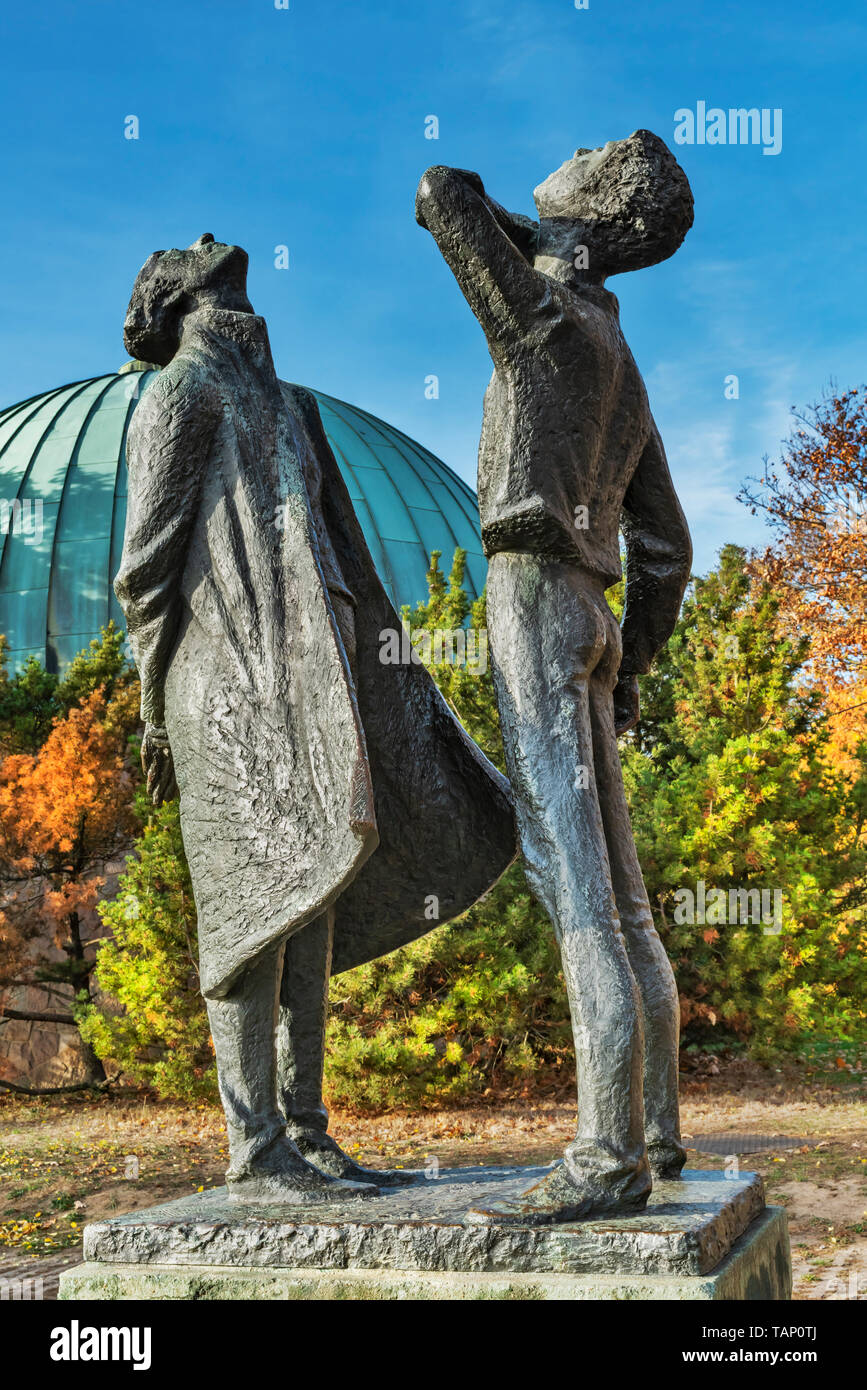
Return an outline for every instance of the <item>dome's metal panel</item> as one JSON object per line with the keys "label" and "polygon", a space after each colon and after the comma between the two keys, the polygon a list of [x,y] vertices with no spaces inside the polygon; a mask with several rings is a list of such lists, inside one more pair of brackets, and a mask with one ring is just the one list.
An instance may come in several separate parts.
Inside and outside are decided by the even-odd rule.
{"label": "dome's metal panel", "polygon": [[[126,456],[126,444],[130,421],[137,404],[144,392],[155,379],[157,371],[149,371],[121,374],[123,382],[123,395],[126,401],[126,414],[120,444],[112,510],[109,572],[112,582],[120,567],[123,546],[127,499],[128,479]],[[119,628],[123,628],[125,624],[123,613],[111,587],[109,601],[109,616]]]}
{"label": "dome's metal panel", "polygon": [[67,473],[81,430],[107,379],[103,378],[73,386],[45,401],[45,408],[35,411],[9,441],[3,455],[7,470],[4,485],[16,479],[18,516],[11,515],[0,562],[0,630],[8,637],[10,665],[17,666],[37,644],[41,645],[43,660],[50,661],[46,638],[48,599],[55,535]]}
{"label": "dome's metal panel", "polygon": [[[484,589],[487,566],[482,550],[476,496],[446,465],[398,430],[359,409],[317,392],[323,423],[354,502],[374,560],[395,605],[414,604],[427,595],[426,577],[432,550],[441,550],[447,571],[457,546],[467,550],[466,588],[473,599]],[[370,535],[375,533],[384,555],[381,563]],[[359,504],[359,494],[365,498],[365,506]]]}
{"label": "dome's metal panel", "polygon": [[[47,579],[50,572],[51,557],[54,533],[59,503],[44,505],[41,511],[41,527],[39,521],[39,514],[31,510],[29,519],[30,527],[29,531],[12,530],[6,538],[4,562],[0,568],[0,614],[2,609],[5,596],[18,591],[47,590]],[[0,631],[6,630],[0,621]]]}
{"label": "dome's metal panel", "polygon": [[[61,669],[96,636],[111,616],[120,627],[124,622],[110,583],[120,564],[126,509],[127,479],[125,451],[129,419],[156,372],[132,370],[67,385],[0,411],[0,631],[8,638],[10,667],[18,667],[32,654],[54,669]],[[483,589],[486,571],[474,494],[447,466],[405,435],[366,412],[316,392],[325,427],[376,566],[390,597],[397,607],[425,598],[430,551],[440,550],[447,570],[457,545],[467,550],[467,586],[473,598]]]}

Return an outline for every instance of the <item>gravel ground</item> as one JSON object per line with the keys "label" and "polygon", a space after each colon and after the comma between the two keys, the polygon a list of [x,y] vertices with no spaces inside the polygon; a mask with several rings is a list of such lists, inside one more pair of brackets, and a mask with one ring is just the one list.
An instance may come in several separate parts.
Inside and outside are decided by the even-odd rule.
{"label": "gravel ground", "polygon": [[[33,1099],[0,1096],[0,1292],[14,1292],[14,1280],[42,1278],[42,1297],[56,1297],[57,1275],[65,1264],[79,1261],[83,1225],[104,1215],[118,1214],[221,1183],[226,1160],[223,1118],[216,1107],[166,1104],[136,1097],[60,1097]],[[818,1073],[796,1065],[775,1072],[739,1060],[724,1064],[706,1058],[682,1075],[682,1121],[690,1168],[722,1168],[727,1157],[698,1151],[702,1136],[738,1134],[741,1147],[755,1147],[755,1136],[773,1136],[780,1147],[739,1157],[740,1168],[762,1172],[770,1201],[786,1205],[789,1215],[796,1299],[867,1298],[867,1078],[849,1066]],[[574,1128],[574,1108],[566,1099],[523,1098],[453,1109],[371,1116],[333,1112],[332,1133],[361,1161],[376,1166],[406,1166],[550,1162],[561,1150]],[[783,1148],[782,1137],[800,1142]]]}

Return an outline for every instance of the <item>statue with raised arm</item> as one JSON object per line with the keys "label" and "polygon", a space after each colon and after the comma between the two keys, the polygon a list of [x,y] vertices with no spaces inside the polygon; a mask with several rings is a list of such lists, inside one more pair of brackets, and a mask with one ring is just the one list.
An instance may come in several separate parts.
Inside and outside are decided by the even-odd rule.
{"label": "statue with raised arm", "polygon": [[362,1169],[330,1138],[322,1091],[328,977],[407,943],[467,908],[495,882],[516,853],[509,786],[460,727],[421,663],[383,664],[380,638],[401,625],[377,575],[311,393],[277,380],[264,320],[254,313],[246,292],[247,255],[207,234],[187,249],[155,252],[136,278],[123,336],[130,355],[162,366],[134,412],[128,435],[129,490],[123,557],[115,584],[142,684],[143,763],[154,802],[179,791],[181,826],[197,907],[200,980],[208,1011],[229,1138],[228,1192],[238,1201],[291,1203],[366,1196],[404,1176]]}
{"label": "statue with raised arm", "polygon": [[[557,934],[571,1009],[578,1078],[578,1128],[561,1164],[517,1199],[476,1209],[471,1221],[543,1223],[641,1209],[655,1177],[677,1177],[685,1160],[678,1118],[678,1001],[672,969],[654,926],[631,831],[616,737],[636,724],[639,713],[637,680],[673,631],[691,566],[691,543],[641,377],[620,328],[617,298],[604,286],[607,276],[659,263],[677,250],[693,221],[693,201],[687,178],[662,140],[645,130],[596,150],[580,149],[534,191],[539,222],[508,213],[487,196],[478,174],[436,166],[422,176],[416,202],[417,221],[431,232],[484,332],[495,369],[485,397],[478,480],[483,540],[489,563],[487,598],[489,640],[507,761],[528,877]],[[621,579],[620,530],[626,549],[625,610],[621,629],[606,602],[605,590]]]}

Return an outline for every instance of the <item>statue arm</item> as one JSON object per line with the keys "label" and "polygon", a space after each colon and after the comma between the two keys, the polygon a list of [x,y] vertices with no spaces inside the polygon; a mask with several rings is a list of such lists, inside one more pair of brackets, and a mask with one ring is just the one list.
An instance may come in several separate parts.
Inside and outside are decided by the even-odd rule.
{"label": "statue arm", "polygon": [[131,425],[128,450],[128,500],[123,556],[113,587],[126,619],[129,640],[142,683],[141,714],[145,723],[161,730],[164,724],[164,683],[167,665],[177,634],[181,608],[181,579],[186,561],[190,533],[199,505],[202,479],[218,417],[217,408],[206,391],[191,385],[173,362],[161,373],[140,402]]}
{"label": "statue arm", "polygon": [[488,195],[484,195],[489,208],[499,226],[531,267],[538,246],[539,236],[539,223],[522,214],[509,212]]}
{"label": "statue arm", "polygon": [[622,525],[626,543],[626,578],[621,679],[648,672],[655,656],[673,633],[690,573],[692,549],[688,527],[671,479],[661,440],[655,425],[624,499]]}
{"label": "statue arm", "polygon": [[507,211],[486,196],[480,177],[474,173],[435,165],[422,176],[416,198],[416,220],[432,234],[492,346],[528,322],[544,294],[545,284],[530,263],[539,229],[532,220]]}

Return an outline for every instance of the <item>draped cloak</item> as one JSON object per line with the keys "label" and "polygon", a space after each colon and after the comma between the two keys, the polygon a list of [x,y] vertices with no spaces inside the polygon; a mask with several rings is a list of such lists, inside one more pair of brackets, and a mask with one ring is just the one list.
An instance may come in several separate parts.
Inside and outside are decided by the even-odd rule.
{"label": "draped cloak", "polygon": [[[127,446],[129,485],[124,552],[115,584],[142,684],[142,718],[168,730],[180,795],[181,828],[197,906],[201,987],[209,998],[225,995],[247,964],[334,905],[334,974],[403,945],[468,908],[494,884],[517,852],[509,785],[460,727],[422,664],[382,664],[383,634],[400,631],[400,621],[378,578],[311,393],[276,379],[264,320],[252,314],[215,309],[187,320],[178,353],[147,389],[130,423]],[[328,590],[347,591],[355,602],[356,675],[353,680]]]}

